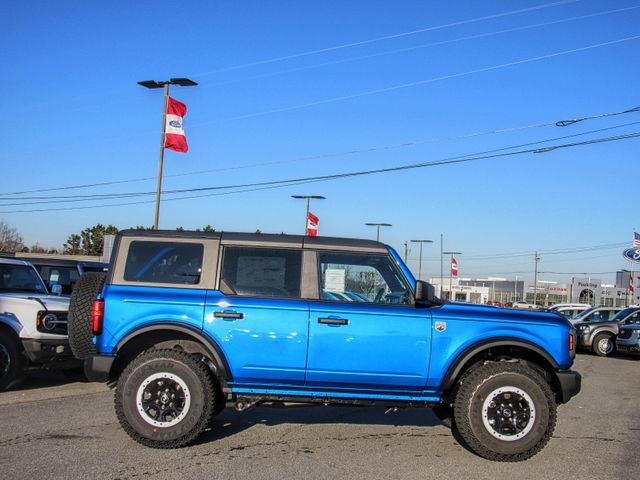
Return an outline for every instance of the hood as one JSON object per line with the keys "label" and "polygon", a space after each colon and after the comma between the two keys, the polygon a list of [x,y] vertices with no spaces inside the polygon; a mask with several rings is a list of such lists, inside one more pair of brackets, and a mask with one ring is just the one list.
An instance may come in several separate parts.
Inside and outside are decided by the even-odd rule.
{"label": "hood", "polygon": [[564,317],[558,313],[535,310],[525,310],[504,308],[488,305],[484,305],[456,302],[443,304],[440,308],[447,311],[448,315],[459,316],[466,316],[468,315],[488,321],[504,322],[541,323],[563,325],[572,328],[571,323]]}
{"label": "hood", "polygon": [[623,330],[640,330],[640,324],[628,324],[630,325],[625,325],[620,327],[622,331]]}
{"label": "hood", "polygon": [[43,294],[19,293],[4,293],[0,295],[0,303],[4,308],[9,303],[17,302],[22,304],[34,302],[40,305],[40,307],[44,306],[47,310],[60,311],[68,311],[70,298],[55,295]]}

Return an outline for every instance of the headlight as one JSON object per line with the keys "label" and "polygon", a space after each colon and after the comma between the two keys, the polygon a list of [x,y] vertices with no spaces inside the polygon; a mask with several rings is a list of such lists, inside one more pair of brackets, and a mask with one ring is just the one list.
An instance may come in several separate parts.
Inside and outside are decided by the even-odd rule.
{"label": "headlight", "polygon": [[586,325],[584,326],[580,326],[579,329],[578,329],[580,333],[589,333],[590,331],[590,326],[586,326]]}
{"label": "headlight", "polygon": [[58,318],[55,314],[51,313],[47,313],[42,319],[42,324],[45,329],[49,331],[53,330],[57,325],[59,323]]}

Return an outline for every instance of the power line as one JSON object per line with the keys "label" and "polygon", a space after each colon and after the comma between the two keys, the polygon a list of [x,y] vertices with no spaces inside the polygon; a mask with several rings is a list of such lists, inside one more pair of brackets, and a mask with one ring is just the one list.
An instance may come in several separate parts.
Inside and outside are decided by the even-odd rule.
{"label": "power line", "polygon": [[305,57],[322,53],[331,52],[343,49],[350,48],[377,43],[382,41],[395,39],[457,26],[465,25],[508,16],[574,3],[576,3],[581,0],[565,0],[522,9],[514,10],[501,13],[478,17],[425,28],[372,38],[370,39],[353,42],[287,55],[241,64],[225,67],[210,71],[190,75],[193,77],[199,77],[273,63]]}
{"label": "power line", "polygon": [[[371,147],[357,150],[353,150],[302,157],[286,160],[248,164],[243,166],[204,170],[164,176],[171,177],[189,176],[221,171],[289,163],[305,160],[329,158],[364,153],[410,147],[422,144],[446,140],[454,140],[501,133],[518,131],[555,125],[557,121],[544,123],[486,131],[450,137],[440,137],[397,144]],[[20,197],[15,196],[30,193],[39,193],[104,186],[154,179],[157,177],[144,177],[144,178],[66,186],[5,193],[0,195],[0,202],[14,200],[48,200],[59,199],[124,198],[128,196],[133,196],[154,194],[154,192],[136,192],[113,194],[72,195]],[[594,130],[533,142],[477,153],[466,155],[470,156],[516,148],[586,135],[639,124],[640,122],[631,122]],[[578,121],[640,111],[634,108],[618,112],[613,112],[580,118]],[[185,190],[167,190],[162,193],[177,193]],[[253,183],[239,186],[253,186]],[[237,186],[225,187],[228,188],[236,188]],[[15,204],[3,204],[6,206]]]}
{"label": "power line", "polygon": [[[518,155],[526,153],[534,153],[539,149],[526,149],[517,151],[469,157],[440,160],[415,164],[353,172],[278,181],[255,183],[260,187],[232,192],[212,193],[187,197],[181,197],[166,199],[164,201],[172,201],[206,197],[237,193],[242,193],[260,190],[311,183],[361,176],[437,166],[475,161]],[[49,209],[17,210],[9,211],[0,211],[1,214],[14,213],[28,213],[42,211],[52,211],[71,210],[89,208],[98,208],[148,203],[154,201],[142,201],[117,204],[87,206],[83,207],[68,207]],[[640,131],[628,134],[608,137],[570,144],[572,147],[623,140],[640,137]],[[208,187],[197,189],[190,189],[185,191],[198,191],[219,189],[222,187]],[[562,144],[556,148],[565,148]]]}
{"label": "power line", "polygon": [[373,95],[389,92],[412,87],[424,85],[454,78],[458,78],[466,76],[547,59],[616,44],[639,39],[640,35],[615,40],[586,46],[582,47],[524,59],[477,69],[401,84],[394,85],[382,88],[310,102],[267,110],[193,124],[192,123],[191,128],[198,127],[215,123],[223,123],[296,110],[363,97]]}
{"label": "power line", "polygon": [[506,33],[510,33],[568,22],[639,9],[640,5],[603,11],[545,22],[494,31],[424,44],[353,57],[344,59],[325,62],[272,72],[219,82],[203,84],[200,88],[208,88],[231,84],[240,82],[260,79],[307,70],[342,64],[362,60],[412,51],[430,47],[446,45],[453,43],[489,37]]}

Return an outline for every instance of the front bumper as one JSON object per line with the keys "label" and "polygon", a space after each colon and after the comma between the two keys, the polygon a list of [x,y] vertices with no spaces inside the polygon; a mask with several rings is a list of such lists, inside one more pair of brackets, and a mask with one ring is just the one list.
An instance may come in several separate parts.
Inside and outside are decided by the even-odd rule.
{"label": "front bumper", "polygon": [[107,382],[112,365],[115,360],[115,356],[95,355],[84,359],[84,371],[86,376],[89,381],[102,383]]}
{"label": "front bumper", "polygon": [[589,349],[591,348],[593,339],[590,333],[585,333],[583,334],[578,331],[577,336],[577,348],[580,349]]}
{"label": "front bumper", "polygon": [[54,339],[22,339],[23,346],[30,363],[43,365],[47,367],[64,368],[73,368],[81,366],[81,362],[75,359],[69,345],[68,340],[66,338],[58,340]]}
{"label": "front bumper", "polygon": [[629,338],[622,338],[618,337],[616,341],[616,347],[619,352],[627,353],[635,355],[640,355],[640,338],[638,335],[634,335]]}
{"label": "front bumper", "polygon": [[570,370],[556,371],[556,377],[558,381],[559,389],[559,404],[567,403],[571,398],[579,393],[581,389],[581,376],[578,372]]}

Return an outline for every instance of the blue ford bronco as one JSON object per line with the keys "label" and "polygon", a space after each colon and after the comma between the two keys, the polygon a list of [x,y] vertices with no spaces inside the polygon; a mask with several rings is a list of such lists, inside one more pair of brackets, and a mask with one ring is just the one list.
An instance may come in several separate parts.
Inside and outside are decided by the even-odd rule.
{"label": "blue ford bronco", "polygon": [[456,429],[467,446],[481,456],[496,461],[520,461],[537,454],[551,438],[556,422],[556,408],[580,391],[581,376],[571,368],[575,354],[575,329],[559,314],[504,309],[461,303],[446,303],[435,297],[432,285],[416,280],[394,249],[376,241],[287,235],[128,230],[118,234],[108,275],[90,272],[80,279],[72,295],[69,316],[70,343],[75,355],[84,360],[86,376],[115,388],[115,408],[121,426],[135,441],[153,448],[175,448],[191,443],[212,423],[212,418],[230,404],[241,412],[258,405],[307,402],[328,405],[379,405],[391,408],[432,407],[439,418]]}

